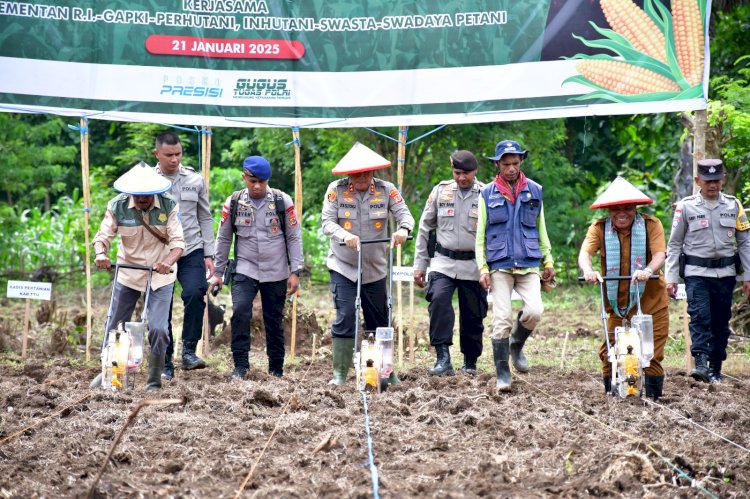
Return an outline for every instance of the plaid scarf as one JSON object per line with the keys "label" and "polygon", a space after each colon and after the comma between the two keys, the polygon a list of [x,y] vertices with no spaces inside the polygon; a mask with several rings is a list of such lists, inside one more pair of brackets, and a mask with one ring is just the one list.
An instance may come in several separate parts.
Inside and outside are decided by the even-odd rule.
{"label": "plaid scarf", "polygon": [[507,199],[514,204],[519,194],[526,188],[528,183],[525,175],[523,172],[519,172],[519,176],[513,188],[508,183],[499,173],[495,178],[494,183],[498,191]]}

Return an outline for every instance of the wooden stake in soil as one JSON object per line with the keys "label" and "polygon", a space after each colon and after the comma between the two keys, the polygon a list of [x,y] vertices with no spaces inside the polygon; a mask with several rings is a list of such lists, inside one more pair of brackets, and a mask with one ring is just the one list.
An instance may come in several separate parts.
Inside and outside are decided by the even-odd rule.
{"label": "wooden stake in soil", "polygon": [[89,498],[93,497],[97,485],[125,431],[135,419],[142,408],[151,405],[185,405],[188,399],[184,397],[180,399],[157,399],[143,400],[136,406],[128,417],[125,423],[116,436],[105,459],[102,464],[96,477],[89,490],[87,497]]}
{"label": "wooden stake in soil", "polygon": [[29,320],[31,320],[31,301],[26,297],[26,310],[23,315],[23,341],[21,345],[21,358],[24,359],[26,358],[26,348],[29,343]]}
{"label": "wooden stake in soil", "polygon": [[569,336],[569,331],[566,331],[564,340],[561,353],[560,364],[560,369],[564,369],[565,359],[566,349]]}
{"label": "wooden stake in soil", "polygon": [[[292,129],[294,147],[295,169],[295,198],[294,202],[298,223],[302,224],[302,204],[303,200],[302,193],[302,185],[301,164],[299,131],[296,127]],[[297,312],[298,304],[299,290],[293,295],[292,310],[292,320],[290,344],[290,358],[294,361],[296,353]]]}
{"label": "wooden stake in soil", "polygon": [[410,367],[414,367],[415,357],[415,340],[416,332],[414,328],[414,283],[412,279],[409,286],[410,292],[409,301],[409,352],[410,350],[409,361]]}

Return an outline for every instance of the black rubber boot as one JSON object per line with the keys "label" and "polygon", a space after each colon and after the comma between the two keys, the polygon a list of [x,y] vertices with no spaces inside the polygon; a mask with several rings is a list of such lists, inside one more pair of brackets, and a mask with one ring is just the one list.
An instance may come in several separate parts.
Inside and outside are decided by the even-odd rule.
{"label": "black rubber boot", "polygon": [[248,368],[244,366],[236,366],[234,370],[230,375],[229,377],[229,381],[245,380],[243,379],[245,379]]}
{"label": "black rubber boot", "polygon": [[695,365],[694,369],[690,371],[689,375],[697,381],[701,381],[707,383],[710,381],[709,376],[708,359],[708,355],[700,353],[694,356]]}
{"label": "black rubber boot", "polygon": [[611,392],[611,375],[605,375],[603,378],[603,382],[605,391],[605,395],[609,395]]}
{"label": "black rubber boot", "polygon": [[146,391],[152,391],[162,389],[162,380],[161,376],[165,365],[165,354],[157,354],[151,353],[149,357],[148,374],[146,387]]}
{"label": "black rubber boot", "polygon": [[477,359],[475,358],[470,358],[464,355],[464,362],[461,371],[467,374],[475,377],[478,373],[476,365]]}
{"label": "black rubber boot", "polygon": [[510,353],[514,367],[518,372],[525,373],[529,371],[529,364],[522,350],[525,343],[532,331],[527,329],[521,325],[520,319],[522,312],[519,312],[510,339]]}
{"label": "black rubber boot", "polygon": [[183,342],[182,363],[182,369],[187,370],[202,369],[206,367],[206,362],[197,356],[196,353],[197,342],[188,342]]}
{"label": "black rubber boot", "polygon": [[723,378],[722,373],[721,375],[722,361],[720,360],[709,360],[709,382],[713,384],[718,384],[722,382]]}
{"label": "black rubber boot", "polygon": [[283,376],[283,358],[279,359],[269,359],[269,372],[272,376],[279,377],[279,378]]}
{"label": "black rubber boot", "polygon": [[162,374],[162,378],[165,380],[172,380],[174,376],[174,366],[173,362],[171,358],[166,358],[165,360],[165,364],[164,369]]}
{"label": "black rubber boot", "polygon": [[657,402],[662,395],[663,389],[664,375],[658,376],[645,374],[644,382],[645,386],[646,397],[653,399],[654,402]]}
{"label": "black rubber boot", "polygon": [[328,384],[337,385],[343,385],[346,381],[349,370],[352,366],[354,343],[354,338],[332,338],[332,349],[333,377]]}
{"label": "black rubber boot", "polygon": [[496,388],[496,392],[507,392],[511,390],[511,376],[509,362],[509,338],[503,339],[492,339],[493,354],[497,377]]}
{"label": "black rubber boot", "polygon": [[435,345],[436,355],[436,362],[433,368],[428,371],[429,375],[444,376],[442,375],[451,376],[456,375],[451,363],[449,347],[448,345],[443,344],[441,345]]}

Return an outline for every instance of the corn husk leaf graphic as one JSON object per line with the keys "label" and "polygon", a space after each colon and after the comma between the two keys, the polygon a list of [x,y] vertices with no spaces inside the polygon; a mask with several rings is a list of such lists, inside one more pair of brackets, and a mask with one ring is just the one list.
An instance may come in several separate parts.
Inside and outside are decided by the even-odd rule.
{"label": "corn husk leaf graphic", "polygon": [[645,0],[643,10],[630,0],[599,0],[606,18],[612,29],[601,28],[591,23],[595,30],[605,38],[589,41],[577,35],[572,35],[589,47],[603,49],[615,54],[604,53],[593,55],[577,54],[569,59],[580,60],[576,67],[580,74],[566,79],[563,83],[572,82],[591,87],[596,90],[572,100],[602,99],[620,103],[692,98],[702,96],[702,79],[704,59],[704,30],[705,7],[696,0],[672,0],[672,13],[658,0]]}

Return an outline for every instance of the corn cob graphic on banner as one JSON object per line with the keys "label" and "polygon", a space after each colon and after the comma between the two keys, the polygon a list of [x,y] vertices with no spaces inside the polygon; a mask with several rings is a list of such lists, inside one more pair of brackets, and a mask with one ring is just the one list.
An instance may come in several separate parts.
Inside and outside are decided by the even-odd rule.
{"label": "corn cob graphic on banner", "polygon": [[642,9],[631,0],[600,0],[600,6],[611,29],[604,29],[592,24],[595,30],[606,38],[597,40],[588,40],[572,35],[589,47],[604,49],[611,52],[593,55],[578,54],[571,59],[581,60],[576,65],[577,75],[564,80],[589,86],[596,90],[573,100],[602,99],[622,103],[702,97],[702,81],[706,51],[704,30],[706,2],[698,0],[671,0],[671,12],[658,0],[644,0]]}

